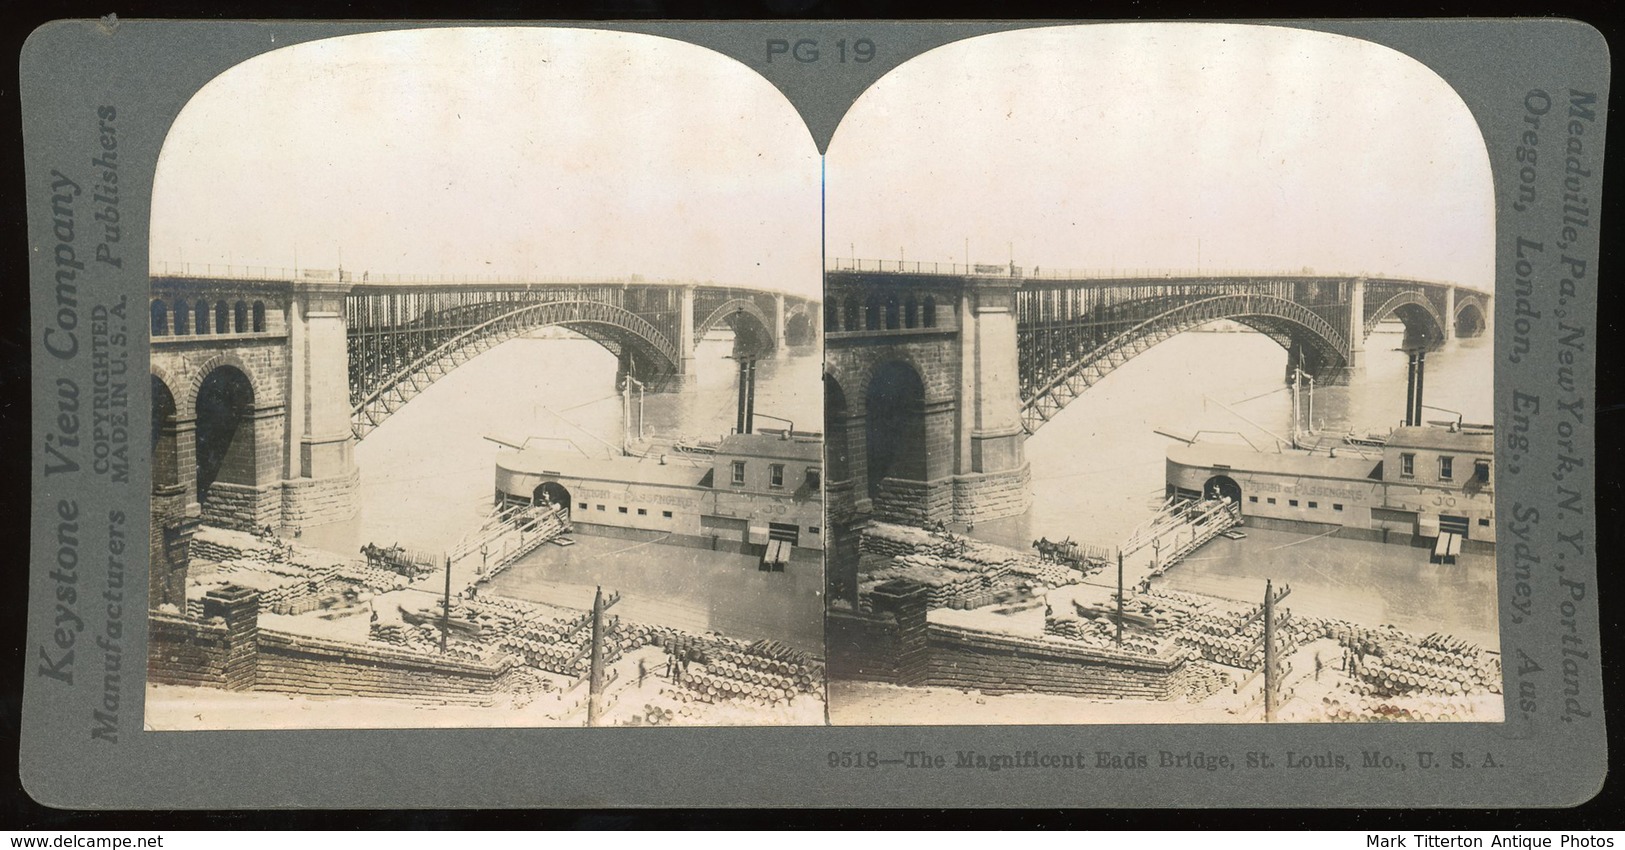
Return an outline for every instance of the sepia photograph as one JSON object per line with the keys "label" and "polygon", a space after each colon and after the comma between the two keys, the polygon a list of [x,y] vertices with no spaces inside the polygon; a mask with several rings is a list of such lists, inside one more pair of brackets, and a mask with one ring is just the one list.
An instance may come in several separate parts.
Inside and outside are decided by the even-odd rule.
{"label": "sepia photograph", "polygon": [[921,54],[886,74],[856,100],[828,146],[824,293],[829,705],[833,725],[1503,721],[1496,568],[1493,312],[1495,209],[1489,154],[1474,116],[1445,79],[1401,52],[1356,38],[1270,26],[1131,23],[1037,28],[968,38]]}
{"label": "sepia photograph", "polygon": [[755,71],[710,49],[655,36],[581,29],[516,27],[417,29],[327,38],[275,49],[226,70],[191,98],[165,137],[152,190],[150,301],[153,466],[148,670],[146,730],[472,727],[822,725],[825,721],[821,398],[815,391],[821,366],[820,156],[795,109]]}

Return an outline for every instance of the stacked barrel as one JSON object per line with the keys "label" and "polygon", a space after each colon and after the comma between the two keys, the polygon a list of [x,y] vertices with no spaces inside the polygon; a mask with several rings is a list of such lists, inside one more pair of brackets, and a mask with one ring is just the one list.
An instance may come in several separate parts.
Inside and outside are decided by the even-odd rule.
{"label": "stacked barrel", "polygon": [[678,681],[685,688],[677,693],[679,699],[706,702],[742,702],[765,706],[789,703],[796,695],[819,692],[823,684],[823,667],[805,653],[776,641],[765,640],[748,644],[718,635],[700,637],[668,629],[655,629],[650,642],[663,646],[668,654],[692,662],[678,674]]}
{"label": "stacked barrel", "polygon": [[1457,698],[1437,698],[1405,701],[1401,703],[1390,699],[1362,696],[1347,697],[1339,695],[1323,697],[1320,706],[1314,706],[1312,716],[1285,718],[1299,720],[1362,721],[1409,721],[1430,722],[1471,720],[1474,716],[1474,707],[1468,700]]}
{"label": "stacked barrel", "polygon": [[1045,635],[1100,648],[1113,648],[1132,653],[1150,656],[1160,656],[1166,649],[1166,641],[1153,634],[1137,630],[1125,630],[1120,645],[1117,640],[1117,631],[1115,622],[1106,616],[1087,618],[1046,618]]}
{"label": "stacked barrel", "polygon": [[[515,623],[505,636],[496,641],[497,648],[520,657],[527,665],[562,675],[583,676],[590,671],[591,612],[569,619],[556,619],[549,622],[525,621]],[[647,643],[650,630],[645,626],[623,623],[616,619],[607,619],[604,643],[604,658],[606,665],[614,663],[626,653]]]}

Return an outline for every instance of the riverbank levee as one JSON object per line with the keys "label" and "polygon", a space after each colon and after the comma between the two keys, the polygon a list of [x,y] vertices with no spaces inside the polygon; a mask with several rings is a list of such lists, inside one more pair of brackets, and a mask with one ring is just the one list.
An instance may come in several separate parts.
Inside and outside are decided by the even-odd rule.
{"label": "riverbank levee", "polygon": [[[1414,583],[1389,581],[1364,563],[1427,561],[1426,550],[1349,540],[1262,533],[1262,537],[1218,538],[1206,545],[1231,551],[1192,554],[1233,564],[1236,574],[1198,590],[1181,581],[1188,560],[1140,583],[1118,584],[1115,565],[1054,559],[949,532],[874,522],[860,532],[857,600],[833,602],[828,619],[831,721],[835,724],[1213,722],[1392,720],[1397,721],[1497,721],[1503,716],[1500,659],[1493,631],[1440,635],[1420,616],[1400,617]],[[1442,568],[1452,573],[1485,572],[1493,582],[1493,559],[1481,558]],[[1349,585],[1363,585],[1380,606],[1347,604]],[[1309,591],[1280,604],[1302,578]],[[1261,574],[1277,577],[1271,604]],[[1260,561],[1242,550],[1277,554]],[[1336,564],[1337,577],[1325,575],[1326,563]],[[1368,546],[1361,559],[1348,550]]]}
{"label": "riverbank levee", "polygon": [[[580,726],[586,724],[595,586],[568,581],[607,564],[629,590],[614,595],[599,640],[605,679],[598,725],[795,725],[823,723],[822,654],[775,639],[723,634],[663,590],[639,582],[638,562],[646,575],[669,575],[674,553],[700,550],[581,536],[569,547],[545,545],[493,582],[473,568],[451,576],[449,610],[444,567],[409,575],[283,539],[204,527],[195,534],[186,611],[172,605],[153,612],[146,722],[150,729],[351,728],[462,726]],[[702,570],[717,560],[691,557],[689,566]],[[759,574],[788,581],[791,572]],[[503,595],[522,588],[527,599]]]}

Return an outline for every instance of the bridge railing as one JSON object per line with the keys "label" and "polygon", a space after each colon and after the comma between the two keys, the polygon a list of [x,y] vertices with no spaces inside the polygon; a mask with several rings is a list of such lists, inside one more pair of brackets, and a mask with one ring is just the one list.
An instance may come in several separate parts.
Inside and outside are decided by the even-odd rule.
{"label": "bridge railing", "polygon": [[157,261],[149,265],[149,277],[162,277],[277,282],[289,282],[303,280],[342,281],[359,284],[401,285],[485,284],[508,285],[554,284],[592,284],[690,286],[761,292],[773,291],[763,288],[704,280],[647,276],[643,275],[564,275],[541,273],[521,275],[507,274],[448,274],[440,273],[412,274],[348,270],[203,263],[176,263]]}
{"label": "bridge railing", "polygon": [[942,262],[836,257],[826,259],[826,271],[863,271],[912,274],[997,276],[1047,280],[1096,279],[1100,280],[1207,277],[1357,277],[1339,273],[1322,273],[1307,269],[1298,270],[1217,268],[1065,268],[1003,264],[969,264]]}
{"label": "bridge railing", "polygon": [[1101,280],[1227,277],[1345,279],[1366,278],[1371,281],[1402,280],[1408,283],[1445,287],[1454,286],[1462,290],[1482,294],[1487,291],[1457,283],[1419,278],[1399,278],[1381,274],[1353,273],[1305,268],[1295,270],[1204,267],[1200,268],[1156,267],[1124,268],[1067,268],[1002,264],[976,264],[841,257],[828,257],[825,264],[826,271],[854,271],[902,274],[1014,277],[1026,280]]}

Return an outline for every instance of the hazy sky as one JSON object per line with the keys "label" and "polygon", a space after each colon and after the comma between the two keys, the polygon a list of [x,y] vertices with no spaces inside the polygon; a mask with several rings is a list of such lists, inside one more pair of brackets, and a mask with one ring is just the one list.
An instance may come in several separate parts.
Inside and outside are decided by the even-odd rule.
{"label": "hazy sky", "polygon": [[152,261],[293,266],[403,273],[617,275],[706,280],[816,295],[820,288],[820,161],[813,141],[798,115],[771,84],[738,62],[700,47],[644,35],[578,30],[504,28],[419,30],[341,37],[273,51],[234,67],[206,85],[182,111],[163,146],[154,190]]}
{"label": "hazy sky", "polygon": [[1276,28],[1197,24],[1127,24],[1039,29],[986,36],[944,46],[901,65],[861,96],[840,124],[827,153],[828,252],[833,256],[920,260],[963,261],[967,236],[973,262],[1008,262],[1045,268],[1196,268],[1239,268],[1406,275],[1489,288],[1493,280],[1493,195],[1486,150],[1475,121],[1449,85],[1422,64],[1385,47],[1338,36]]}

